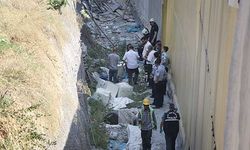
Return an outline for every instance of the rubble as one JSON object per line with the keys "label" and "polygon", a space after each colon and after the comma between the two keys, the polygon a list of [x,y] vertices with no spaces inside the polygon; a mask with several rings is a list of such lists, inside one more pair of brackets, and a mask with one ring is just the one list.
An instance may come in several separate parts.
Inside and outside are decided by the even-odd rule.
{"label": "rubble", "polygon": [[113,110],[118,110],[122,108],[125,108],[127,104],[134,102],[134,101],[126,97],[117,97],[119,98],[115,98],[110,102],[111,104],[111,108],[113,108]]}
{"label": "rubble", "polygon": [[101,88],[97,88],[97,89],[93,96],[91,97],[96,100],[101,100],[102,102],[105,106],[109,105],[111,100],[113,99],[111,95],[111,92],[105,89]]}
{"label": "rubble", "polygon": [[136,108],[131,108],[129,109],[122,109],[118,110],[118,123],[123,124],[127,124],[136,125],[137,123],[137,115],[139,110]]}
{"label": "rubble", "polygon": [[133,87],[127,83],[126,82],[123,82],[115,84],[118,85],[119,89],[117,96],[120,97],[128,97],[132,95],[133,91]]}
{"label": "rubble", "polygon": [[[120,45],[125,42],[126,43],[132,43],[133,45],[137,45],[137,42],[141,39],[139,38],[143,36],[141,32],[143,28],[143,26],[136,23],[136,20],[132,14],[130,13],[132,8],[131,9],[129,4],[124,1],[113,1],[115,0],[111,1],[101,2],[102,6],[106,10],[97,7],[96,3],[91,4],[93,9],[92,10],[92,14],[93,18],[97,24],[99,26],[98,28],[93,21],[88,22],[86,25],[91,29],[92,33],[92,37],[102,46],[109,49],[113,47],[113,43],[115,46]],[[106,35],[99,31],[99,28],[100,26],[100,28]],[[112,42],[111,44],[109,41],[110,39]],[[107,36],[109,39],[105,38]],[[135,33],[136,34],[131,34],[131,33]]]}
{"label": "rubble", "polygon": [[126,143],[128,140],[128,136],[127,127],[124,125],[118,124],[120,125],[112,125],[106,124],[106,128],[109,136],[111,138],[109,139],[116,140],[117,140],[121,142]]}

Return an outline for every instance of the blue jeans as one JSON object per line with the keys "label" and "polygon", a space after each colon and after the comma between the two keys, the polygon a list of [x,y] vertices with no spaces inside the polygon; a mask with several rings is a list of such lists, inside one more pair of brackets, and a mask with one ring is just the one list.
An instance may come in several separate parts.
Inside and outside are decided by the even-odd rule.
{"label": "blue jeans", "polygon": [[114,70],[110,69],[109,72],[109,81],[116,83],[117,81],[117,76],[118,70]]}

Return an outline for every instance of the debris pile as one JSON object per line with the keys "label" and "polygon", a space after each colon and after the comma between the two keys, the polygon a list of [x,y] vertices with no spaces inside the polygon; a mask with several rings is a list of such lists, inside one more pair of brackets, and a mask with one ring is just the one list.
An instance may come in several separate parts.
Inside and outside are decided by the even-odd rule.
{"label": "debris pile", "polygon": [[143,25],[139,24],[134,17],[132,13],[132,7],[128,1],[122,0],[118,1],[112,0],[102,1],[104,0],[96,0],[92,2],[94,3],[90,3],[91,10],[90,12],[92,20],[87,23],[87,25],[91,30],[92,37],[102,46],[109,49],[115,46],[121,45],[125,43],[126,44],[131,43],[134,45],[138,45],[137,41],[139,41],[142,36],[141,32],[143,28]]}

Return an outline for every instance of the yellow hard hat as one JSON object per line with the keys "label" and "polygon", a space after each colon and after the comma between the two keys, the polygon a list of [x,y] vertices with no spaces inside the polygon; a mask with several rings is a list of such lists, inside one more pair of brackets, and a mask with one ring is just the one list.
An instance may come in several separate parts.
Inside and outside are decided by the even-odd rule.
{"label": "yellow hard hat", "polygon": [[149,99],[145,98],[143,101],[143,105],[150,105],[150,103]]}

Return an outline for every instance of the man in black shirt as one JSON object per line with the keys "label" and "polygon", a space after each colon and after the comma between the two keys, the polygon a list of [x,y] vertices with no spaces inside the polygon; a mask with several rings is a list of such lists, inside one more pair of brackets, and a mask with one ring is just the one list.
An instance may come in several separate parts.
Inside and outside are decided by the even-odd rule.
{"label": "man in black shirt", "polygon": [[180,116],[175,107],[173,103],[171,103],[170,102],[169,107],[170,110],[162,116],[162,120],[160,126],[160,133],[162,132],[162,128],[163,128],[165,135],[166,145],[166,149],[169,150],[175,150],[175,143],[179,130],[179,124]]}
{"label": "man in black shirt", "polygon": [[159,30],[158,26],[152,17],[150,20],[151,30],[150,28],[149,38],[149,42],[154,46],[155,46],[157,39],[157,35]]}

